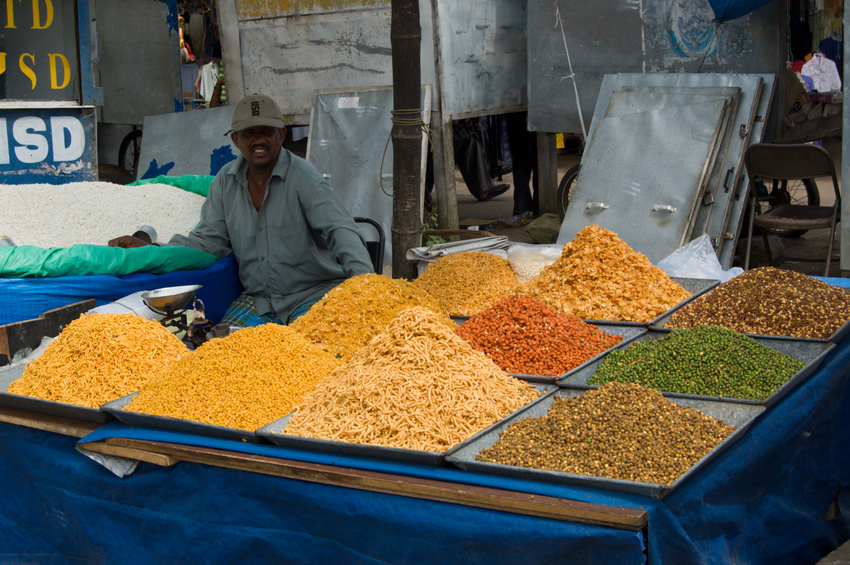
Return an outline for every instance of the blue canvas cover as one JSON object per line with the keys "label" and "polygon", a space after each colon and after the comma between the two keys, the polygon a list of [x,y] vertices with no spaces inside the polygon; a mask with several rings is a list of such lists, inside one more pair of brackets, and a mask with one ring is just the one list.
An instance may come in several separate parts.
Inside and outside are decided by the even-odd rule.
{"label": "blue canvas cover", "polygon": [[770,2],[772,0],[708,0],[715,14],[717,23],[732,20],[743,16]]}

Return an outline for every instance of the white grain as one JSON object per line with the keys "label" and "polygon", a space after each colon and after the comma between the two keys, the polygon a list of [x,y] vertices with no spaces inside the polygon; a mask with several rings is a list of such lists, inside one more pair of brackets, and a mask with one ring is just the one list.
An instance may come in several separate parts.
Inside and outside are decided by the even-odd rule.
{"label": "white grain", "polygon": [[0,236],[7,236],[18,245],[31,245],[43,248],[68,247],[74,244],[106,245],[109,240],[119,236],[131,234],[144,225],[151,225],[157,232],[157,242],[167,242],[175,233],[186,234],[197,224],[204,197],[173,186],[162,184],[148,184],[136,186],[127,186],[106,182],[78,182],[58,185],[39,184],[19,185],[0,185]]}

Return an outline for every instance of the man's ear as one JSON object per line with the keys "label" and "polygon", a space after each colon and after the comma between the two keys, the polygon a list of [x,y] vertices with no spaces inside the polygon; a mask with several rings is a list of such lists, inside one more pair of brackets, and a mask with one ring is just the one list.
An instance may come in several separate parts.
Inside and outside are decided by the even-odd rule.
{"label": "man's ear", "polygon": [[237,133],[235,132],[231,132],[230,137],[233,144],[238,146],[237,141]]}

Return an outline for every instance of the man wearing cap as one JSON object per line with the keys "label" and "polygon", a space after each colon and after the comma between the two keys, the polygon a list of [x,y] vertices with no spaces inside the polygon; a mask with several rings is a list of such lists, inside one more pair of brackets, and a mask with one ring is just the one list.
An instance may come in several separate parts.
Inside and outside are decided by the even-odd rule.
{"label": "man wearing cap", "polygon": [[[167,243],[203,250],[222,258],[233,254],[237,260],[243,293],[226,311],[221,323],[236,326],[248,326],[271,322],[288,323],[305,312],[327,292],[348,278],[374,271],[362,236],[353,219],[338,200],[329,184],[312,165],[281,147],[286,131],[280,110],[270,96],[252,95],[241,100],[234,109],[231,124],[230,138],[241,154],[236,160],[224,166],[212,181],[208,195],[202,207],[200,223],[186,236],[177,234]],[[138,247],[147,243],[130,236],[110,240],[109,245],[117,247]]]}

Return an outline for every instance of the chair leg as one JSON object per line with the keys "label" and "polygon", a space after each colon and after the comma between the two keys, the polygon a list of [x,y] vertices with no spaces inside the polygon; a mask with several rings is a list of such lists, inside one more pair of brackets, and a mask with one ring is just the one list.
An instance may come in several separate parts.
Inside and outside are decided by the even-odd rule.
{"label": "chair leg", "polygon": [[750,257],[751,251],[752,238],[753,230],[753,222],[755,211],[755,200],[751,200],[750,220],[748,228],[747,246],[746,250],[744,268],[745,271],[749,270]]}
{"label": "chair leg", "polygon": [[770,246],[768,238],[767,231],[762,227],[762,235],[769,266],[773,266],[774,258]]}
{"label": "chair leg", "polygon": [[833,223],[831,227],[828,246],[827,253],[825,270],[824,277],[828,277],[830,268],[832,254],[837,221],[834,215],[833,219]]}

